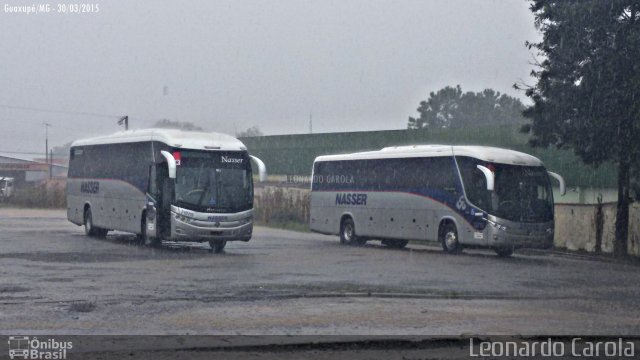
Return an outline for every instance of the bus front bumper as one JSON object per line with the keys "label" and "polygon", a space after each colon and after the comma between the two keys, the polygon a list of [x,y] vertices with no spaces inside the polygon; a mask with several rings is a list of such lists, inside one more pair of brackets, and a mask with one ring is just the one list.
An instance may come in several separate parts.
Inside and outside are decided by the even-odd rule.
{"label": "bus front bumper", "polygon": [[226,227],[220,223],[212,223],[211,226],[199,226],[180,220],[175,216],[171,216],[171,240],[176,241],[194,241],[199,242],[215,240],[238,241],[249,241],[252,235],[253,225],[252,221],[238,226],[230,227]]}
{"label": "bus front bumper", "polygon": [[522,248],[541,249],[548,249],[553,247],[553,242],[554,236],[553,229],[549,230],[545,228],[544,230],[535,229],[536,231],[529,230],[521,231],[513,231],[508,228],[505,230],[488,225],[486,230],[486,234],[488,241],[488,246],[494,248],[507,248],[518,249]]}

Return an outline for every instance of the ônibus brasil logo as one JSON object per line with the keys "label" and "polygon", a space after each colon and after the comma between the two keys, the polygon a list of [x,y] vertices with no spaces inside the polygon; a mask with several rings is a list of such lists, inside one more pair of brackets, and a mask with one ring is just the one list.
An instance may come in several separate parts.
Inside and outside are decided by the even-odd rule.
{"label": "\u00f4nibus brasil logo", "polygon": [[10,336],[8,341],[9,349],[9,355],[10,359],[14,359],[18,358],[31,360],[34,359],[66,359],[68,350],[72,349],[73,346],[71,341],[57,341],[53,339],[40,340],[36,337],[22,336]]}

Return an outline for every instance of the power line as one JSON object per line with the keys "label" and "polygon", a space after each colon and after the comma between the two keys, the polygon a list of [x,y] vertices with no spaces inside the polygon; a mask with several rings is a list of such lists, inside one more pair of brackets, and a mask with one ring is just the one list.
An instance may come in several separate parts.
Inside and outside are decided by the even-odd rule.
{"label": "power line", "polygon": [[[28,152],[12,151],[8,151],[0,150],[0,154],[7,154],[26,155],[40,155],[41,157],[42,153],[40,152]],[[66,152],[64,153],[54,153],[54,155],[67,155]]]}
{"label": "power line", "polygon": [[[8,117],[0,116],[0,123],[4,121],[14,121],[19,118],[23,122],[27,122],[35,127],[38,127],[42,125],[41,121],[34,118],[29,118],[25,119],[18,117]],[[56,120],[51,120],[47,120],[50,121],[56,129],[61,130],[59,129],[75,132],[79,131],[79,126],[67,126],[63,125],[67,120],[62,121]],[[23,127],[18,130],[28,133],[31,137],[34,132],[33,130],[29,130]],[[70,119],[69,123],[73,123]],[[83,121],[82,119],[77,121]]]}
{"label": "power line", "polygon": [[17,106],[0,104],[0,107],[11,109],[19,110],[32,111],[54,113],[80,115],[99,117],[112,118],[118,118],[118,119],[122,117],[122,115],[118,115],[104,114],[88,112],[79,112],[60,110],[52,109],[48,109],[33,107]]}

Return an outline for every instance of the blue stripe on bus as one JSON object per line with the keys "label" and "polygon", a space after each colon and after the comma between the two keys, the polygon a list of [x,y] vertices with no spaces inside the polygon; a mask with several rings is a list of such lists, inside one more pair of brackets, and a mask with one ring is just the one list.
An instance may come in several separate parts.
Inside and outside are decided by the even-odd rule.
{"label": "blue stripe on bus", "polygon": [[[397,193],[418,196],[437,202],[449,208],[454,212],[461,216],[469,225],[473,227],[473,221],[478,220],[476,216],[471,215],[471,208],[478,212],[482,213],[482,211],[473,207],[465,200],[467,212],[457,209],[456,204],[459,198],[451,195],[450,193],[442,194],[433,194],[436,192],[441,192],[438,190],[432,191],[431,195],[427,188],[420,191],[392,190],[369,190],[361,188],[351,188],[353,189],[337,190],[339,189],[331,190],[313,190],[313,192],[322,192],[326,193],[330,192],[334,193],[349,192],[378,193]],[[446,193],[443,190],[442,193]]]}

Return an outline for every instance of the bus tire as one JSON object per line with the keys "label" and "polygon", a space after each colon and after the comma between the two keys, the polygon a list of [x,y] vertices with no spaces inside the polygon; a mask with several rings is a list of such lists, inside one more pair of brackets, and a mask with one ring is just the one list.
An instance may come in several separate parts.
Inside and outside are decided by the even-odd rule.
{"label": "bus tire", "polygon": [[385,240],[381,240],[381,243],[386,246],[390,248],[400,249],[404,248],[408,244],[408,240],[396,239],[383,239]]}
{"label": "bus tire", "polygon": [[442,226],[440,234],[440,240],[444,251],[450,254],[459,254],[462,250],[461,246],[458,240],[458,233],[455,224],[448,222]]}
{"label": "bus tire", "polygon": [[160,239],[150,237],[147,232],[147,227],[146,216],[147,215],[143,214],[141,224],[141,232],[137,237],[138,242],[140,245],[149,246],[159,246],[161,243]]}
{"label": "bus tire", "polygon": [[356,235],[355,229],[355,225],[351,217],[347,217],[342,220],[340,228],[340,242],[345,245],[358,246],[366,244],[366,239],[361,238]]}
{"label": "bus tire", "polygon": [[513,250],[514,251],[512,247],[496,247],[498,248],[494,248],[494,250],[499,257],[509,257],[513,254]]}
{"label": "bus tire", "polygon": [[85,235],[92,237],[106,237],[108,230],[99,228],[94,226],[92,216],[91,208],[87,207],[84,213],[84,219]]}
{"label": "bus tire", "polygon": [[221,253],[225,247],[227,242],[226,240],[213,240],[208,242],[211,248],[210,251],[214,253]]}

